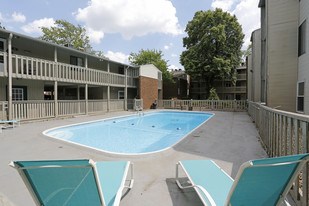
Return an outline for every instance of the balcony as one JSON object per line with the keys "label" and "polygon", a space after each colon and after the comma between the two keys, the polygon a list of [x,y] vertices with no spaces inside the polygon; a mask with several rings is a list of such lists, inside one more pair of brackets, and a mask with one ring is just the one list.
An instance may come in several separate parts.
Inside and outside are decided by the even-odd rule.
{"label": "balcony", "polygon": [[[57,62],[51,61],[19,55],[12,54],[12,77],[15,78],[25,79],[44,80],[64,82],[68,82],[84,84],[99,85],[106,86],[125,87],[125,75],[118,74],[99,70]],[[128,87],[137,87],[138,83],[137,79],[139,75],[137,71],[128,71],[127,82]],[[0,67],[0,76],[7,77],[8,75],[8,69],[6,69],[8,64],[7,57],[7,53],[0,52],[0,57],[2,56],[4,60],[3,67]]]}
{"label": "balcony", "polygon": [[246,87],[219,87],[217,88],[216,89],[217,93],[246,93]]}
{"label": "balcony", "polygon": [[237,80],[246,80],[247,78],[247,74],[237,74]]}

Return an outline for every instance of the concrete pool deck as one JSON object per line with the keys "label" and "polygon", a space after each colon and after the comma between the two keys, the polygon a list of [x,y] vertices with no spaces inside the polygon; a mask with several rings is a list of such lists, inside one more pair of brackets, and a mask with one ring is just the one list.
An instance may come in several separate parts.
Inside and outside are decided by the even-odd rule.
{"label": "concrete pool deck", "polygon": [[0,135],[0,205],[12,205],[21,206],[34,204],[30,194],[16,171],[8,166],[9,161],[14,160],[70,159],[92,159],[95,161],[110,161],[129,160],[134,163],[134,177],[135,181],[132,190],[125,194],[120,205],[139,206],[143,206],[162,205],[166,206],[173,205],[181,206],[194,205],[203,205],[192,188],[182,191],[175,185],[175,165],[178,160],[208,159],[212,159],[226,172],[234,179],[241,164],[248,160],[268,157],[266,153],[263,149],[258,139],[258,133],[249,116],[244,112],[211,112],[216,114],[204,124],[172,148],[161,152],[147,155],[134,156],[114,155],[88,149],[49,138],[42,134],[43,130],[65,125],[126,115],[135,114],[132,112],[119,112],[95,116],[79,116],[75,118],[28,123],[12,129],[5,129]]}

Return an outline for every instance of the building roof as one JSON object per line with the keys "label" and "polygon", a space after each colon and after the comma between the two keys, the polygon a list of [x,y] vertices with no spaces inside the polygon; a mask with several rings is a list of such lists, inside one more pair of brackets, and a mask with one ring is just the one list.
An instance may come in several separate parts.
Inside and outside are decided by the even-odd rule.
{"label": "building roof", "polygon": [[7,39],[10,34],[13,34],[13,37],[18,38],[22,38],[28,40],[34,41],[38,43],[43,44],[49,45],[57,48],[61,48],[61,49],[78,53],[88,56],[107,61],[113,63],[122,64],[120,65],[131,67],[139,68],[139,66],[134,66],[127,64],[111,60],[105,57],[100,57],[84,51],[69,47],[62,45],[60,45],[43,40],[36,38],[31,37],[26,35],[0,28],[0,37],[4,34]]}
{"label": "building roof", "polygon": [[258,6],[260,8],[265,6],[265,1],[267,0],[260,0]]}

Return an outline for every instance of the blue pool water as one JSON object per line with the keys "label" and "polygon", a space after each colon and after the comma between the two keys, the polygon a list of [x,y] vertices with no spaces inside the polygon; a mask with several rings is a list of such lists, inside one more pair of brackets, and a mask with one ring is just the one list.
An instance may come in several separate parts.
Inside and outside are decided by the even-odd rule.
{"label": "blue pool water", "polygon": [[177,112],[163,111],[161,112],[154,112],[134,115],[118,118],[80,124],[53,129],[44,132],[45,135],[101,150],[116,153],[134,154],[143,153],[147,153],[162,150],[173,145],[212,116],[214,114],[191,112]]}

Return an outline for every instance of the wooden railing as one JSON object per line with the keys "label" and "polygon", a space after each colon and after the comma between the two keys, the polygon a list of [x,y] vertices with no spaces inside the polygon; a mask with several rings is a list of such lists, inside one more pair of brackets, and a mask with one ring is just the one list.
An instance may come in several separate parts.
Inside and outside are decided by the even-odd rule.
{"label": "wooden railing", "polygon": [[[108,110],[108,101],[104,99],[105,100],[88,100],[87,102],[84,100],[58,100],[57,107],[55,107],[55,101],[51,100],[39,100],[17,101],[13,101],[12,105],[13,119],[18,120],[32,120],[48,118],[54,118],[58,116],[61,117],[65,116],[84,115],[88,113],[98,113],[111,111],[124,111],[124,100],[110,100],[110,110]],[[6,120],[7,116],[7,102],[0,102],[0,120]],[[55,108],[57,108],[57,112],[55,112]],[[88,108],[85,107],[88,105]]]}
{"label": "wooden railing", "polygon": [[124,109],[124,102],[125,104],[124,100],[123,100],[114,99],[110,100],[110,111],[123,111]]}
{"label": "wooden railing", "polygon": [[134,105],[133,109],[136,111],[139,110],[143,110],[143,99],[134,99]]}
{"label": "wooden railing", "polygon": [[211,110],[232,111],[247,111],[247,101],[245,100],[156,100],[157,106],[158,108],[171,109],[194,110],[202,111],[207,110]]}
{"label": "wooden railing", "polygon": [[89,100],[88,103],[88,112],[91,113],[106,112],[108,111],[107,104],[107,100]]}
{"label": "wooden railing", "polygon": [[[262,142],[265,147],[265,149],[270,157],[273,157],[289,155],[305,153],[308,153],[309,149],[309,135],[308,131],[309,125],[309,116],[295,113],[287,112],[270,108],[258,103],[250,102],[249,103],[248,111],[259,132]],[[297,180],[294,184],[290,193],[297,205],[309,205],[308,194],[309,189],[308,186],[308,164],[301,172]]]}
{"label": "wooden railing", "polygon": [[0,102],[0,121],[8,120],[7,119],[7,106],[8,102],[4,101],[2,102]]}
{"label": "wooden railing", "polygon": [[[35,79],[40,80],[47,80],[65,82],[72,82],[77,83],[101,85],[120,86],[125,86],[125,75],[118,74],[95,69],[87,68],[63,63],[46,60],[13,54],[12,57],[12,74],[13,78]],[[3,56],[4,62],[4,68],[0,70],[0,76],[8,76],[7,64],[7,53],[3,52],[0,52],[0,56]],[[137,87],[137,83],[136,78],[139,76],[135,76],[138,72],[134,71],[129,74],[134,76],[128,76],[128,87]]]}
{"label": "wooden railing", "polygon": [[13,107],[13,119],[24,120],[38,119],[54,117],[55,115],[55,105],[54,101],[47,101],[34,100],[30,101],[14,101],[12,105]]}
{"label": "wooden railing", "polygon": [[85,100],[59,100],[58,103],[58,115],[61,116],[77,115],[86,114],[86,104]]}

